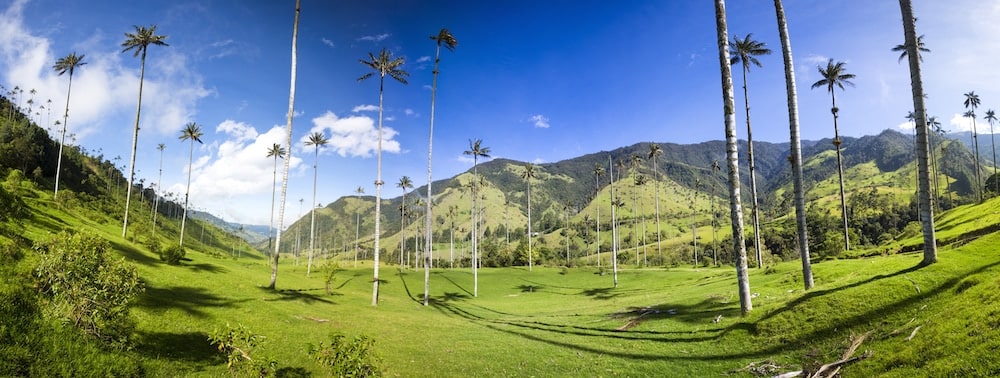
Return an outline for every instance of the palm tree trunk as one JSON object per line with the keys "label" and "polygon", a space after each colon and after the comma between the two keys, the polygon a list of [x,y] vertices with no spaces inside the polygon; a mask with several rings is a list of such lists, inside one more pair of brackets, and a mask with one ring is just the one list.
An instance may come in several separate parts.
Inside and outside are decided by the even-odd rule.
{"label": "palm tree trunk", "polygon": [[744,231],[740,193],[738,157],[738,147],[735,126],[735,105],[728,42],[728,33],[724,0],[715,0],[715,7],[717,30],[717,39],[721,71],[727,153],[727,164],[729,169],[730,203],[733,242],[741,310],[743,314],[749,313],[752,309],[749,281],[747,269],[747,260],[744,242]]}
{"label": "palm tree trunk", "polygon": [[841,147],[842,140],[839,138],[838,117],[839,110],[836,105],[835,98],[835,92],[831,90],[832,107],[831,111],[833,115],[833,120],[835,133],[835,137],[833,142],[835,146],[836,152],[838,171],[839,186],[843,228],[844,246],[844,251],[850,251],[850,246],[849,237],[845,189],[843,174],[843,169]]}
{"label": "palm tree trunk", "polygon": [[659,264],[663,264],[661,248],[661,229],[660,214],[659,187],[658,173],[656,160],[658,156],[653,156],[653,179],[656,205],[655,208],[657,243],[657,256]]}
{"label": "palm tree trunk", "polygon": [[311,221],[310,224],[310,243],[307,264],[307,279],[311,274],[311,268],[313,259],[315,242],[315,225],[316,213],[315,215],[316,205],[317,179],[318,177],[318,150],[319,144],[315,144],[314,171],[314,176],[313,195],[310,210]]}
{"label": "palm tree trunk", "polygon": [[[272,174],[272,195],[270,217],[268,241],[268,251],[270,254],[273,242],[272,238],[272,234],[274,230],[274,207],[276,191],[275,188],[276,177],[277,163],[277,154],[274,158]],[[162,157],[161,159],[161,166],[162,164]],[[155,228],[155,221],[154,223],[154,230]]]}
{"label": "palm tree trunk", "polygon": [[144,69],[146,54],[146,50],[144,46],[141,56],[140,81],[137,110],[133,136],[130,163],[130,173],[127,182],[127,194],[126,198],[122,237],[125,238],[127,235],[128,220],[132,188],[132,184],[134,176],[135,163],[137,147],[137,142],[141,109],[142,94],[144,79]]}
{"label": "palm tree trunk", "polygon": [[933,212],[931,205],[930,191],[929,168],[928,138],[923,88],[915,27],[915,21],[910,0],[899,0],[904,28],[904,32],[908,55],[912,94],[917,121],[918,166],[919,174],[919,200],[922,205],[920,209],[922,229],[924,238],[924,254],[922,264],[930,264],[937,261],[937,256]]}
{"label": "palm tree trunk", "polygon": [[532,271],[533,267],[532,244],[532,237],[533,237],[531,225],[531,188],[530,177],[526,177],[527,185],[527,215],[528,219],[527,226],[528,251],[529,267],[529,271]]}
{"label": "palm tree trunk", "polygon": [[191,140],[189,151],[189,162],[187,182],[185,197],[184,209],[182,217],[182,222],[180,232],[179,241],[179,245],[183,247],[184,236],[185,232],[186,218],[188,210],[191,175],[193,167],[193,144],[195,140],[193,137]]}
{"label": "palm tree trunk", "polygon": [[62,156],[68,119],[69,104],[72,84],[73,73],[72,70],[70,72],[64,116],[62,124],[62,132],[58,155],[57,168],[56,173],[54,193],[54,198],[56,198],[58,194],[60,177]]}
{"label": "palm tree trunk", "polygon": [[611,209],[612,235],[612,257],[613,279],[614,287],[618,288],[618,266],[617,262],[618,240],[617,230],[618,232],[616,213],[616,206],[614,184],[614,167],[611,156],[609,154],[609,176],[610,178],[609,183],[610,187]]}
{"label": "palm tree trunk", "polygon": [[746,65],[743,65],[743,86],[746,116],[748,149],[748,159],[751,199],[751,211],[754,233],[754,244],[757,266],[758,269],[762,268],[762,255],[760,242],[759,211],[755,171],[755,163],[753,149],[753,144],[749,102],[747,82],[747,72]]}
{"label": "palm tree trunk", "polygon": [[980,152],[978,142],[978,135],[976,121],[975,116],[972,117],[973,123],[973,131],[972,135],[974,144],[975,153],[975,157],[976,181],[977,179],[976,187],[976,191],[978,195],[979,203],[982,203],[984,200],[983,188],[981,176],[982,169],[980,163]]}
{"label": "palm tree trunk", "polygon": [[[600,268],[601,267],[600,240],[600,205],[599,201],[594,201],[598,204],[595,206],[596,210],[596,231],[595,235],[596,239],[596,251],[597,267]],[[599,193],[599,183],[600,175],[597,175],[595,181],[596,185],[595,192],[595,200]]]}
{"label": "palm tree trunk", "polygon": [[378,131],[377,154],[377,174],[375,184],[375,215],[373,265],[373,283],[372,306],[377,306],[379,293],[379,269],[380,247],[380,228],[381,206],[381,190],[383,183],[381,178],[382,148],[382,133],[383,111],[383,96],[384,74],[380,76],[379,101],[379,118]]}
{"label": "palm tree trunk", "polygon": [[425,231],[426,233],[426,244],[424,260],[425,275],[424,280],[424,306],[428,305],[429,301],[429,277],[432,249],[432,238],[433,238],[431,217],[432,213],[432,156],[433,136],[436,96],[436,87],[440,57],[440,44],[438,44],[436,49],[435,62],[433,73],[432,86],[429,134],[428,155],[428,175],[426,193],[427,202],[426,207]]}
{"label": "palm tree trunk", "polygon": [[478,200],[478,173],[477,168],[478,164],[477,159],[478,155],[474,154],[474,173],[472,193],[473,204],[472,209],[472,267],[474,279],[474,288],[473,293],[474,297],[478,297],[478,247],[477,243],[478,227],[478,210],[477,206]]}
{"label": "palm tree trunk", "polygon": [[275,289],[278,267],[280,246],[287,193],[289,165],[292,153],[291,145],[292,141],[292,132],[294,109],[294,103],[296,79],[297,55],[297,34],[300,11],[300,0],[296,0],[296,5],[293,30],[291,53],[291,70],[289,104],[287,113],[286,132],[286,140],[285,145],[289,147],[288,151],[283,163],[283,176],[279,208],[278,225],[276,229],[276,234],[272,259],[272,268],[270,281],[268,288]]}
{"label": "palm tree trunk", "polygon": [[802,264],[804,286],[806,290],[811,289],[814,284],[808,245],[808,231],[807,226],[804,194],[800,135],[799,131],[798,110],[793,58],[784,10],[781,0],[774,0],[778,27],[781,41],[785,73],[789,120],[790,142],[790,159],[793,178],[793,192],[796,215],[797,234],[800,257]]}

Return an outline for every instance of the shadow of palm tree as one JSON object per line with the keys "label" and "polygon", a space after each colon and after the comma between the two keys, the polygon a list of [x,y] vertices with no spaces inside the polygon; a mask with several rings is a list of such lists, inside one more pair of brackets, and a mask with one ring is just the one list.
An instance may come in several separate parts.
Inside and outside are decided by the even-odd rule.
{"label": "shadow of palm tree", "polygon": [[216,348],[212,346],[206,333],[201,332],[173,333],[155,332],[139,332],[137,339],[137,351],[145,356],[158,359],[162,358],[201,365],[218,365],[226,362],[223,356]]}
{"label": "shadow of palm tree", "polygon": [[[460,285],[447,275],[442,275],[440,276],[460,290],[472,297],[473,293],[464,287]],[[435,272],[433,272],[433,274],[438,274]]]}
{"label": "shadow of palm tree", "polygon": [[194,271],[198,272],[219,273],[224,273],[229,271],[226,268],[216,265],[208,263],[198,263],[196,264],[187,264],[183,265]]}
{"label": "shadow of palm tree", "polygon": [[130,260],[143,265],[152,266],[158,263],[158,259],[153,257],[152,255],[140,250],[132,245],[126,244],[111,240],[112,248],[120,253]]}
{"label": "shadow of palm tree", "polygon": [[264,299],[266,301],[300,301],[306,303],[311,303],[318,302],[330,304],[336,304],[332,301],[321,297],[320,295],[309,293],[309,291],[322,291],[326,289],[322,288],[293,290],[275,290],[264,287],[258,287],[258,289],[277,296],[275,297]]}
{"label": "shadow of palm tree", "polygon": [[228,300],[209,292],[203,288],[191,287],[169,287],[165,288],[153,287],[147,287],[144,295],[138,305],[151,309],[164,310],[174,308],[182,310],[190,315],[202,318],[208,316],[202,308],[217,307],[233,307],[238,303],[247,301],[250,299],[238,300]]}
{"label": "shadow of palm tree", "polygon": [[514,287],[523,293],[529,293],[538,291],[542,291],[545,287],[544,285],[538,284],[532,285],[528,285],[522,284]]}
{"label": "shadow of palm tree", "polygon": [[621,295],[621,292],[614,292],[614,288],[596,288],[590,289],[583,290],[580,294],[590,297],[597,300],[607,300],[612,299]]}

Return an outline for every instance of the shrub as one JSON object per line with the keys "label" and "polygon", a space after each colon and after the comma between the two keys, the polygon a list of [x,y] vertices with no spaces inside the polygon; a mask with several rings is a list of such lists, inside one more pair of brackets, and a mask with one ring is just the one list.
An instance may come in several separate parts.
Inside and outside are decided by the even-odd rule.
{"label": "shrub", "polygon": [[48,316],[72,324],[86,334],[118,347],[124,347],[133,328],[128,306],[144,289],[135,267],[113,257],[108,241],[86,233],[70,233],[65,231],[55,235],[49,240],[34,246],[40,254],[38,264],[34,271],[37,286],[45,299],[42,311]]}
{"label": "shrub", "polygon": [[186,254],[186,252],[183,247],[178,244],[173,244],[161,250],[159,254],[161,261],[163,261],[170,265],[179,265],[181,260],[183,259]]}
{"label": "shrub", "polygon": [[345,336],[340,334],[332,334],[330,344],[321,343],[317,346],[309,346],[309,355],[328,371],[331,376],[376,377],[381,376],[380,366],[381,361],[374,351],[374,340],[366,336],[359,336],[349,339]]}
{"label": "shrub", "polygon": [[254,376],[265,377],[276,373],[277,362],[263,356],[260,349],[266,337],[254,334],[241,324],[235,328],[227,324],[225,329],[215,329],[209,337],[210,344],[217,346],[218,350],[226,355],[228,361],[227,366],[234,376]]}

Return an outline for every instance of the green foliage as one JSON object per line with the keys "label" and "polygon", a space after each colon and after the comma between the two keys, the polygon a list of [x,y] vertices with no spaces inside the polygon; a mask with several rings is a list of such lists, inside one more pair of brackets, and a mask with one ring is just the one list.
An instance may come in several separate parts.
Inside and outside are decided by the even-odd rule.
{"label": "green foliage", "polygon": [[129,305],[144,289],[135,267],[115,258],[107,241],[87,233],[72,233],[64,231],[53,236],[47,241],[36,244],[35,249],[39,254],[38,264],[34,271],[37,286],[45,299],[45,311],[48,316],[70,323],[86,334],[117,347],[128,347],[127,342],[133,328],[133,323],[129,316]]}
{"label": "green foliage", "polygon": [[332,334],[330,344],[320,342],[318,346],[309,345],[309,355],[321,365],[331,376],[342,377],[381,377],[381,361],[374,349],[375,341],[367,336],[359,336],[349,339],[345,336],[340,334]]}
{"label": "green foliage", "polygon": [[247,327],[241,324],[234,328],[228,323],[224,329],[216,328],[209,336],[210,344],[216,346],[219,351],[226,355],[228,369],[233,376],[258,377],[265,377],[273,375],[276,371],[277,362],[269,359],[262,352],[262,345],[266,337],[252,333]]}
{"label": "green foliage", "polygon": [[30,214],[28,207],[20,197],[4,188],[5,184],[0,187],[0,222],[12,220],[17,220],[27,218]]}
{"label": "green foliage", "polygon": [[159,252],[160,259],[170,265],[179,265],[181,261],[185,256],[186,252],[184,248],[178,244],[172,244],[167,247],[163,249]]}
{"label": "green foliage", "polygon": [[336,279],[336,274],[343,270],[338,263],[334,262],[328,262],[322,266],[321,270],[325,272],[324,279],[324,287],[325,291],[328,295],[332,293],[332,286]]}

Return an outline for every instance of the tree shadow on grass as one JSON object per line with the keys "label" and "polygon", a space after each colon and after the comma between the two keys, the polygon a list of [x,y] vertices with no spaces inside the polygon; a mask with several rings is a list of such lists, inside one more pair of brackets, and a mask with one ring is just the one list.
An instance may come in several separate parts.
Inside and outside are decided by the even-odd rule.
{"label": "tree shadow on grass", "polygon": [[195,264],[184,264],[183,266],[187,267],[192,270],[196,272],[221,273],[225,273],[228,272],[228,269],[214,264],[206,263],[199,263]]}
{"label": "tree shadow on grass", "polygon": [[152,266],[157,264],[159,260],[151,255],[129,244],[125,244],[112,240],[111,242],[112,248],[120,253],[133,262],[148,266]]}
{"label": "tree shadow on grass", "polygon": [[[464,287],[460,285],[447,275],[442,274],[441,277],[443,278],[460,290],[467,294],[467,295],[472,297],[473,293]],[[438,274],[440,273],[434,272],[431,273],[434,274]]]}
{"label": "tree shadow on grass", "polygon": [[145,294],[139,304],[141,306],[152,309],[163,310],[174,308],[182,310],[188,314],[196,317],[203,318],[207,316],[202,308],[215,307],[233,307],[238,303],[243,302],[248,300],[228,300],[211,293],[204,289],[193,287],[171,287],[167,288],[147,287]]}
{"label": "tree shadow on grass", "polygon": [[139,332],[136,351],[151,358],[159,359],[163,358],[171,360],[208,365],[217,365],[225,363],[225,359],[218,349],[212,346],[206,333],[202,332],[172,333],[152,331],[154,332]]}
{"label": "tree shadow on grass", "polygon": [[615,292],[615,288],[596,288],[583,290],[580,294],[581,294],[596,300],[609,300],[619,296],[623,293],[619,292]]}
{"label": "tree shadow on grass", "polygon": [[257,287],[261,290],[267,293],[278,295],[277,297],[264,299],[266,301],[300,301],[304,303],[311,304],[317,302],[329,304],[336,304],[332,301],[324,298],[316,294],[309,293],[309,291],[323,291],[324,288],[292,290],[276,290],[263,287]]}
{"label": "tree shadow on grass", "polygon": [[540,284],[528,285],[522,284],[514,287],[516,289],[523,293],[530,293],[542,291],[545,287],[546,286]]}

